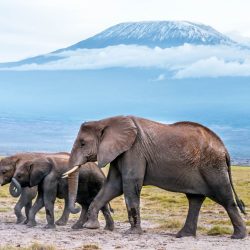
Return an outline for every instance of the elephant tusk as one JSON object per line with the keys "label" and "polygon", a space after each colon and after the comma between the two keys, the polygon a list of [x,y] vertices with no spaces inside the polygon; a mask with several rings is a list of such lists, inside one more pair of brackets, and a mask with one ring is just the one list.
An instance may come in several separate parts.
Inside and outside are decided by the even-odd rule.
{"label": "elephant tusk", "polygon": [[64,175],[60,178],[68,178],[68,175]]}
{"label": "elephant tusk", "polygon": [[68,171],[63,174],[63,178],[65,175],[65,178],[70,174],[76,171],[80,166],[81,165],[78,165],[72,168],[72,169]]}

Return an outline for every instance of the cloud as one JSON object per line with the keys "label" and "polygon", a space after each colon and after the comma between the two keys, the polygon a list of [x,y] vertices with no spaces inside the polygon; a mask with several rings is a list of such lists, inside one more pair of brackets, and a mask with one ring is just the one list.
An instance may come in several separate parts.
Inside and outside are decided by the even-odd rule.
{"label": "cloud", "polygon": [[244,44],[247,46],[250,46],[250,37],[248,36],[243,35],[238,31],[230,31],[232,32],[227,32],[226,35],[230,37],[233,40],[239,43]]}
{"label": "cloud", "polygon": [[[73,70],[96,69],[100,69],[116,67],[124,67],[128,68],[132,67],[153,68],[161,69],[167,73],[158,76],[157,80],[163,80],[169,73],[173,78],[208,77],[235,76],[250,76],[250,50],[245,48],[228,46],[209,46],[184,44],[183,46],[167,48],[163,49],[158,47],[154,48],[150,48],[145,46],[129,45],[124,45],[112,46],[100,49],[80,49],[72,51],[63,51],[56,54],[57,60],[51,61],[53,54],[45,55],[49,62],[41,64],[26,64],[8,69],[21,71],[30,70]],[[8,68],[2,69],[0,70],[7,70]]]}
{"label": "cloud", "polygon": [[235,76],[250,76],[250,62],[249,60],[245,60],[245,61],[241,63],[236,61],[230,62],[226,62],[223,60],[216,57],[211,57],[211,58],[200,60],[180,70],[175,74],[174,78],[189,78],[210,77]]}
{"label": "cloud", "polygon": [[161,74],[159,75],[154,79],[151,81],[162,81],[166,79],[166,78],[165,74]]}

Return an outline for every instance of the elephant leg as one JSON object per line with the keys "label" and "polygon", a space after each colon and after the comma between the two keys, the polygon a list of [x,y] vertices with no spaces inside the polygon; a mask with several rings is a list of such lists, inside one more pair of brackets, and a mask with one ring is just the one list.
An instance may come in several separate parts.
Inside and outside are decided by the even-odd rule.
{"label": "elephant leg", "polygon": [[[146,163],[144,157],[138,152],[128,153],[124,155],[123,160],[119,163],[122,171],[122,175],[123,189],[125,201],[127,209],[128,217],[129,223],[130,221],[131,228],[124,233],[129,234],[142,234],[140,214],[140,195],[143,184],[145,173]],[[134,157],[136,153],[136,158]]]}
{"label": "elephant leg", "polygon": [[239,213],[238,209],[235,203],[231,184],[229,179],[228,172],[228,167],[226,166],[218,168],[216,168],[212,173],[210,172],[206,175],[204,175],[210,189],[210,194],[207,196],[224,207],[228,214],[233,226],[234,230],[234,232],[231,238],[234,239],[241,239],[246,237],[247,236],[247,232],[245,224]]}
{"label": "elephant leg", "polygon": [[78,220],[72,227],[72,229],[79,229],[83,228],[83,224],[87,221],[87,213],[88,207],[87,207],[83,205],[82,204],[82,208],[80,216]]}
{"label": "elephant leg", "polygon": [[231,186],[227,186],[229,187],[223,187],[222,189],[218,187],[217,191],[215,196],[209,197],[224,207],[227,212],[232,224],[234,229],[234,234],[230,237],[233,239],[242,239],[246,237],[247,235],[247,231],[246,226],[241,216],[240,215],[232,193]]}
{"label": "elephant leg", "polygon": [[103,186],[97,195],[92,202],[88,210],[87,216],[88,220],[87,221],[84,225],[85,228],[94,229],[99,228],[100,226],[98,219],[98,213],[100,209],[106,205],[109,201],[123,193],[122,186],[122,180],[121,175],[118,169],[117,170],[117,166],[112,163],[110,167],[107,179]]}
{"label": "elephant leg", "polygon": [[32,227],[36,226],[37,222],[36,224],[35,217],[37,212],[44,206],[43,195],[42,191],[40,189],[38,192],[38,196],[34,204],[31,208],[29,212],[29,217],[28,215],[29,220],[27,224],[28,227]]}
{"label": "elephant leg", "polygon": [[47,225],[44,227],[47,229],[51,229],[57,227],[55,226],[54,215],[54,204],[56,199],[57,189],[57,182],[52,183],[52,182],[47,183],[45,182],[43,183],[44,189],[44,194],[43,199],[44,197],[44,204],[46,213]]}
{"label": "elephant leg", "polygon": [[[32,204],[32,200],[34,197],[33,193],[32,193],[30,188],[26,187],[24,188],[22,188],[21,195],[21,196],[14,209],[17,217],[17,224],[24,222],[26,224],[28,220],[28,215],[30,207],[31,209]],[[22,215],[21,211],[24,206],[25,208],[25,212],[26,218]]]}
{"label": "elephant leg", "polygon": [[27,224],[29,220],[29,212],[32,206],[32,201],[28,201],[25,206],[25,210],[26,220],[25,219],[24,224]]}
{"label": "elephant leg", "polygon": [[[233,226],[234,230],[234,232],[232,236],[230,237],[233,239],[242,239],[246,237],[247,235],[247,231],[246,226],[242,218],[239,213],[237,206],[234,200],[233,195],[230,197],[226,196],[223,198],[216,195],[216,197],[212,196],[210,198],[224,207],[227,212]],[[233,191],[229,190],[228,189],[229,193]]]}
{"label": "elephant leg", "polygon": [[31,187],[33,188],[28,187],[24,187],[26,188],[23,188],[23,194],[25,194],[25,209],[26,221],[25,219],[24,224],[27,224],[29,220],[29,212],[32,206],[32,200],[36,197],[37,193],[37,187]]}
{"label": "elephant leg", "polygon": [[177,238],[189,236],[196,236],[197,225],[199,213],[201,206],[205,198],[203,195],[187,194],[185,195],[187,196],[189,203],[189,208],[187,217],[184,225],[182,229],[178,232],[176,236]]}
{"label": "elephant leg", "polygon": [[129,180],[123,180],[123,188],[126,205],[128,214],[128,219],[130,223],[131,227],[131,228],[124,233],[129,234],[142,234],[141,224],[140,213],[140,194],[142,186],[142,182],[141,182],[134,180],[133,181]]}
{"label": "elephant leg", "polygon": [[65,201],[63,214],[62,215],[55,223],[56,225],[61,226],[65,225],[67,224],[70,212],[68,208],[68,200],[67,198],[63,201]]}
{"label": "elephant leg", "polygon": [[113,231],[114,229],[114,222],[112,217],[110,213],[110,211],[108,207],[108,204],[107,204],[102,208],[101,209],[103,214],[106,222],[105,228],[103,229]]}
{"label": "elephant leg", "polygon": [[19,199],[14,208],[14,211],[17,218],[16,224],[18,224],[22,223],[25,219],[25,218],[22,213],[21,211],[24,206],[23,201],[23,199],[22,194],[20,198],[21,199]]}
{"label": "elephant leg", "polygon": [[239,213],[238,209],[234,201],[235,200],[231,200],[226,206],[224,206],[228,214],[233,225],[234,231],[233,235],[230,237],[233,239],[242,239],[246,237],[247,236],[247,232],[245,224]]}

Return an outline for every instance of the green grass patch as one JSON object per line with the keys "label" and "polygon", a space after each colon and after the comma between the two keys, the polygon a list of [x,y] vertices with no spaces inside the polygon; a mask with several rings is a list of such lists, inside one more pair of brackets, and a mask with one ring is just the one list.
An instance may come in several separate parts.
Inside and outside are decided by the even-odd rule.
{"label": "green grass patch", "polygon": [[181,228],[181,227],[183,224],[184,223],[177,219],[169,219],[165,221],[160,224],[159,226],[155,227],[155,229],[165,230],[168,229],[174,229],[179,228],[177,229]]}
{"label": "green grass patch", "polygon": [[232,229],[228,227],[217,226],[213,226],[207,233],[209,235],[219,235],[232,234]]}
{"label": "green grass patch", "polygon": [[229,219],[227,220],[222,220],[218,219],[216,220],[209,220],[209,222],[208,220],[209,224],[216,225],[231,225],[231,223]]}

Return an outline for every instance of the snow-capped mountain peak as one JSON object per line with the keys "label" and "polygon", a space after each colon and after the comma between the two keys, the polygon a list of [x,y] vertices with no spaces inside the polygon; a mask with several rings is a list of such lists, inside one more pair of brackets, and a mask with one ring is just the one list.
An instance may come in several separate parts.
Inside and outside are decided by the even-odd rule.
{"label": "snow-capped mountain peak", "polygon": [[211,45],[224,44],[226,45],[237,44],[226,36],[217,31],[211,27],[201,24],[184,21],[144,21],[140,22],[129,22],[117,24],[90,38],[82,41],[66,49],[89,48],[98,48],[120,44],[134,44],[143,45],[151,47],[155,47],[156,46],[165,48],[166,47],[179,46],[185,43],[200,45]]}
{"label": "snow-capped mountain peak", "polygon": [[200,24],[197,24],[185,21],[161,21],[149,22],[134,22],[122,23],[115,25],[96,36],[95,38],[101,39],[106,38],[113,38],[118,37],[126,39],[131,38],[135,39],[150,38],[154,41],[161,41],[172,38],[186,38],[194,40],[196,39],[200,39],[204,41],[208,39],[215,38],[227,41],[228,39],[224,36],[215,30],[211,27]]}

